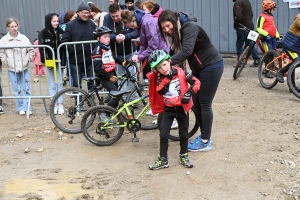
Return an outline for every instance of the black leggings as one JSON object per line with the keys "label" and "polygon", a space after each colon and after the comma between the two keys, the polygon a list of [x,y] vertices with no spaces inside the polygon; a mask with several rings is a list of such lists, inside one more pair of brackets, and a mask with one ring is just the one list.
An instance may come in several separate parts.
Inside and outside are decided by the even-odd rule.
{"label": "black leggings", "polygon": [[169,136],[171,128],[174,118],[176,118],[178,123],[179,130],[180,144],[180,154],[182,154],[187,153],[188,139],[189,116],[184,113],[183,107],[178,107],[178,108],[171,111],[169,110],[165,110],[161,123],[160,132],[160,156],[163,157],[167,158],[168,144]]}
{"label": "black leggings", "polygon": [[211,132],[212,128],[213,118],[212,103],[215,95],[222,75],[224,70],[224,66],[222,66],[217,68],[211,69],[203,70],[198,74],[192,74],[200,80],[201,84],[200,89],[197,94],[193,95],[193,99],[195,111],[196,116],[198,116],[200,121],[200,124],[201,138],[205,140],[209,140],[211,136]]}
{"label": "black leggings", "polygon": [[[114,83],[106,79],[102,78],[100,78],[100,84],[109,91],[113,90],[118,91],[117,84]],[[115,108],[118,106],[118,103],[121,98],[122,97],[112,97],[108,103],[107,105]]]}

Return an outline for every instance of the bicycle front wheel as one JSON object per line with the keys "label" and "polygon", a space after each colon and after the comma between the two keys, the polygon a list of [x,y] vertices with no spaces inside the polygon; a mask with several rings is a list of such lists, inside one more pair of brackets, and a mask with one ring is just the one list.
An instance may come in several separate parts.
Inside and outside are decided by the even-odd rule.
{"label": "bicycle front wheel", "polygon": [[287,79],[289,88],[296,97],[300,98],[300,60],[299,60],[297,61],[296,61],[291,65],[287,74]]}
{"label": "bicycle front wheel", "polygon": [[[84,113],[91,107],[95,106],[93,98],[88,96],[87,92],[79,88],[71,87],[72,88],[67,88],[60,91],[53,97],[50,106],[50,116],[53,123],[62,131],[66,133],[76,134],[81,132],[81,120]],[[55,105],[60,101],[62,101],[63,109],[63,113],[61,110],[59,113]],[[92,121],[88,123],[89,125]]]}
{"label": "bicycle front wheel", "polygon": [[[190,138],[196,133],[199,128],[199,122],[196,116],[194,107],[192,107],[188,113],[189,117],[189,122],[188,137]],[[178,124],[177,123],[177,128],[173,129],[170,130],[169,140],[170,139],[174,141],[180,141],[178,126]],[[160,113],[157,120],[158,124],[158,127],[162,126],[161,125],[162,120],[163,116],[163,113]],[[177,122],[176,120],[175,123]]]}
{"label": "bicycle front wheel", "polygon": [[268,52],[264,54],[258,66],[258,76],[260,83],[264,88],[269,89],[273,88],[278,82],[276,78],[276,75],[279,69],[280,71],[281,67],[281,58],[277,59],[276,58],[280,56],[280,53],[278,51],[274,50],[269,50]]}
{"label": "bicycle front wheel", "polygon": [[[117,110],[109,106],[105,106],[101,105],[102,106],[97,106],[92,108],[86,112],[82,118],[81,124],[81,128],[84,136],[88,141],[98,146],[108,146],[113,144],[119,140],[122,136],[124,131],[124,127],[119,126],[124,124],[122,115],[118,115],[115,119],[111,119],[112,116],[117,113]],[[89,124],[90,121],[93,121],[93,123]],[[96,118],[93,117],[96,116]]]}
{"label": "bicycle front wheel", "polygon": [[[126,102],[127,103],[128,103],[136,99],[146,95],[148,94],[148,91],[149,83],[142,83],[144,84],[137,83],[139,84],[139,88],[135,87],[127,97]],[[141,129],[146,130],[150,130],[155,129],[158,127],[157,124],[157,116],[150,115],[153,113],[147,113],[140,119],[141,125]],[[147,98],[142,101],[140,101],[133,106],[133,114],[135,118],[149,102],[149,98]]]}
{"label": "bicycle front wheel", "polygon": [[248,46],[247,46],[242,53],[239,58],[233,74],[233,78],[236,79],[239,77],[242,71],[247,63],[247,61],[249,57],[250,56],[252,51],[252,47]]}

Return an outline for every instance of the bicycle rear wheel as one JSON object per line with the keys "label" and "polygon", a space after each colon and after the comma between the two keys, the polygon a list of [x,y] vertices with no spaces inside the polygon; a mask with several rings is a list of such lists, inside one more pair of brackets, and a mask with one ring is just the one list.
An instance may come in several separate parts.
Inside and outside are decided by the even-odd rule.
{"label": "bicycle rear wheel", "polygon": [[300,60],[297,60],[291,65],[287,74],[287,79],[289,88],[296,97],[300,98]]}
{"label": "bicycle rear wheel", "polygon": [[[62,131],[66,133],[76,134],[81,132],[81,120],[84,113],[91,107],[96,106],[92,97],[88,97],[88,93],[80,88],[72,87],[71,88],[67,88],[60,91],[53,97],[50,106],[50,116],[53,123]],[[58,99],[62,99],[63,104],[64,112],[63,114],[58,114],[55,110],[55,105]],[[86,124],[90,124],[93,122],[91,121]],[[93,120],[92,118],[89,120]]]}
{"label": "bicycle rear wheel", "polygon": [[[188,137],[190,138],[196,133],[199,128],[199,121],[198,121],[196,116],[194,107],[191,108],[189,112],[189,122]],[[180,140],[179,136],[179,132],[178,128],[176,129],[171,129],[170,132],[169,139],[173,140],[174,141],[178,141]],[[158,127],[162,126],[161,125],[162,120],[163,116],[163,113],[160,113],[157,120],[158,124]]]}
{"label": "bicycle rear wheel", "polygon": [[[108,146],[113,144],[119,140],[123,136],[124,128],[118,126],[124,124],[123,118],[120,114],[112,120],[111,117],[118,112],[117,110],[109,106],[100,105],[92,108],[87,111],[82,117],[81,126],[82,132],[85,138],[90,142],[98,146]],[[93,121],[93,123],[89,124],[90,121]]]}
{"label": "bicycle rear wheel", "polygon": [[[146,95],[148,94],[148,91],[149,83],[142,83],[144,84],[137,83],[139,84],[139,88],[134,88],[131,92],[127,97],[126,102],[127,103],[131,101]],[[156,129],[158,127],[157,124],[157,116],[154,116],[146,114],[140,119],[141,125],[141,129],[148,130]],[[132,108],[134,117],[136,117],[148,103],[149,102],[149,98],[147,98],[135,104],[133,110]]]}
{"label": "bicycle rear wheel", "polygon": [[280,56],[280,53],[278,51],[274,50],[269,50],[268,52],[264,54],[258,66],[258,76],[260,83],[264,88],[269,89],[273,88],[278,82],[276,78],[276,75],[279,69],[281,69],[281,58],[279,59],[275,59]]}
{"label": "bicycle rear wheel", "polygon": [[252,51],[252,47],[251,46],[247,46],[243,51],[239,58],[233,74],[233,78],[236,79],[239,77],[242,71],[247,63],[247,61],[249,57],[250,56]]}

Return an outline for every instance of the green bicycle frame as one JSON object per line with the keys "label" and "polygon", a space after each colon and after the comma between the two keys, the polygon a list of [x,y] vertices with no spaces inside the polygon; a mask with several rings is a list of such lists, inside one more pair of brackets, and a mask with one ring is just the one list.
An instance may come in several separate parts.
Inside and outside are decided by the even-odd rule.
{"label": "green bicycle frame", "polygon": [[[111,120],[115,119],[124,109],[127,115],[128,119],[132,119],[132,114],[129,108],[130,106],[143,100],[147,98],[148,98],[149,95],[146,95],[139,98],[128,103],[125,103],[122,107],[118,109],[117,113],[113,115],[110,119],[106,119],[105,123],[102,127],[101,125],[101,130],[108,129],[124,127],[128,126],[126,120],[123,124],[119,124],[119,122],[115,123],[117,124],[111,122]],[[138,115],[135,119],[140,120],[146,113],[150,108],[150,104],[148,102],[147,104]],[[112,125],[114,126],[109,126]]]}

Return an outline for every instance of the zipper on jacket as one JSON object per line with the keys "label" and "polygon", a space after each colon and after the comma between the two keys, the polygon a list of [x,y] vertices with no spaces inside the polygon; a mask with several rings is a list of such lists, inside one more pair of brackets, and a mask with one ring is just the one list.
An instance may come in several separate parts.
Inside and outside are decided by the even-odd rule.
{"label": "zipper on jacket", "polygon": [[200,65],[202,65],[202,63],[196,54],[195,52],[194,54],[195,58],[196,58]]}

